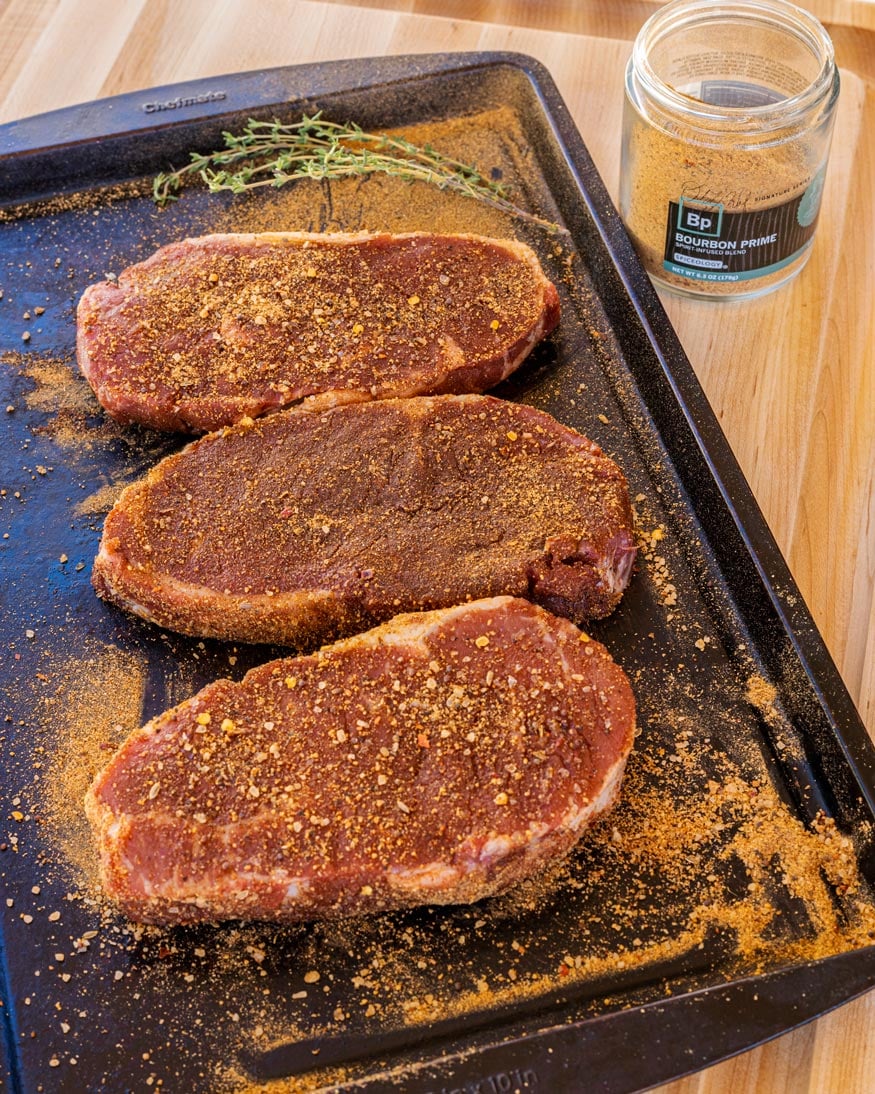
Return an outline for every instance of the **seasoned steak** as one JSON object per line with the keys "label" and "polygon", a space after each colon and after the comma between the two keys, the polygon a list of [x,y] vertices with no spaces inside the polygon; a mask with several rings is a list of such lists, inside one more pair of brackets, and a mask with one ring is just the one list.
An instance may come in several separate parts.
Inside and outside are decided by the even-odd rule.
{"label": "seasoned steak", "polygon": [[160,463],[142,480],[126,488],[107,518],[92,578],[99,595],[159,625],[188,634],[251,642],[277,642],[301,647],[362,630],[401,611],[439,608],[494,594],[523,596],[575,621],[604,616],[616,605],[629,579],[635,548],[627,485],[620,469],[593,443],[539,410],[485,396],[428,397],[347,405],[320,412],[292,409],[204,437]]}
{"label": "seasoned steak", "polygon": [[563,620],[523,600],[501,597],[429,613],[407,615],[309,656],[277,660],[251,670],[239,684],[222,679],[131,735],[87,793],[86,811],[95,830],[105,891],[134,920],[166,924],[232,918],[294,921],[428,904],[468,903],[499,892],[568,853],[587,826],[614,801],[633,741],[635,706],[628,679],[602,646]]}
{"label": "seasoned steak", "polygon": [[105,409],[121,423],[138,422],[159,430],[204,432],[307,399],[313,407],[417,394],[483,392],[509,375],[559,320],[559,299],[533,252],[521,242],[464,235],[264,233],[212,235],[166,245],[147,260],[123,271],[116,281],[90,285],[79,303],[77,351],[80,367]]}

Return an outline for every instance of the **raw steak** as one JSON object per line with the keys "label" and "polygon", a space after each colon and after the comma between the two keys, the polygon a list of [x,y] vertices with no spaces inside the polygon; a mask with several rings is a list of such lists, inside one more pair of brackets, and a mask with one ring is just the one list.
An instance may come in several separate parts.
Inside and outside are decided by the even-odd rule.
{"label": "raw steak", "polygon": [[497,893],[567,853],[594,818],[614,802],[633,741],[635,706],[628,680],[604,648],[568,623],[523,600],[501,597],[429,613],[407,615],[309,656],[274,661],[254,669],[239,683],[222,679],[132,734],[89,790],[85,808],[96,833],[105,892],[134,920],[166,924],[231,918],[291,921],[393,909],[410,905],[470,902]]}
{"label": "raw steak", "polygon": [[292,409],[206,436],[158,464],[145,478],[126,489],[107,518],[92,578],[99,595],[159,625],[182,633],[248,642],[277,642],[300,647],[363,630],[402,611],[439,608],[494,594],[521,595],[575,621],[604,616],[616,605],[629,579],[635,548],[628,491],[622,471],[596,445],[540,410],[485,396],[424,397],[347,405],[320,412]]}
{"label": "raw steak", "polygon": [[79,304],[77,352],[80,367],[106,410],[121,423],[138,422],[160,430],[206,431],[306,399],[316,408],[347,402],[430,393],[482,392],[507,377],[559,320],[559,299],[533,252],[523,243],[465,235],[268,233],[212,235],[170,244],[117,278],[88,287]]}

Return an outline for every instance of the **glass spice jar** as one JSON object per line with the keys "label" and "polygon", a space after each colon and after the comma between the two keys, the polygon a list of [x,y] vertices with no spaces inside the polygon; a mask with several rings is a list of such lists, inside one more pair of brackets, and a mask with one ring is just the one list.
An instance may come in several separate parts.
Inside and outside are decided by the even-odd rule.
{"label": "glass spice jar", "polygon": [[735,298],[752,297],[776,288],[797,274],[809,256],[818,217],[840,80],[829,35],[812,15],[783,0],[674,0],[658,10],[639,31],[627,69],[620,193],[620,212],[647,271],[660,284],[680,293]]}

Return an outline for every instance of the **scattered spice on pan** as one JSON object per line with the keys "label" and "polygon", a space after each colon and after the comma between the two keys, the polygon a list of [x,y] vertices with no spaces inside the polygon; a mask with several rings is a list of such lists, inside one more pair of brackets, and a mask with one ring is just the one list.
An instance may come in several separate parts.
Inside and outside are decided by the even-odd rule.
{"label": "scattered spice on pan", "polygon": [[[350,178],[328,182],[305,179],[288,188],[237,197],[229,203],[216,204],[203,211],[202,231],[269,231],[278,229],[327,232],[357,229],[394,232],[416,231],[472,233],[495,238],[522,238],[541,253],[565,254],[566,241],[561,237],[545,237],[507,212],[449,191],[440,191],[423,183],[407,183],[389,176],[373,176],[366,179]],[[525,179],[531,173],[530,150],[518,118],[511,109],[503,106],[471,117],[414,125],[394,132],[417,144],[426,143],[468,160],[488,165],[495,177]],[[526,186],[527,200],[540,205],[547,197],[540,194],[530,196]],[[543,211],[548,215],[559,215],[546,203]]]}
{"label": "scattered spice on pan", "polygon": [[77,880],[96,892],[97,883],[96,866],[89,827],[82,812],[84,794],[97,772],[128,733],[140,723],[147,668],[141,658],[113,646],[95,645],[82,660],[78,659],[48,668],[37,701],[42,720],[63,730],[49,754],[48,769],[42,784],[43,804],[51,830],[64,833],[65,858],[73,867]]}
{"label": "scattered spice on pan", "polygon": [[191,162],[186,167],[158,175],[153,182],[153,198],[160,207],[175,199],[185,180],[198,175],[211,192],[228,190],[235,194],[265,187],[278,188],[302,179],[316,180],[361,179],[376,175],[389,175],[408,183],[420,182],[489,204],[517,218],[554,231],[565,231],[558,225],[536,216],[511,201],[507,185],[483,174],[478,167],[442,153],[429,143],[420,147],[398,133],[368,133],[352,122],[341,124],[324,119],[321,112],[292,123],[250,120],[240,135],[224,132],[225,148],[208,154],[191,153]]}
{"label": "scattered spice on pan", "polygon": [[[22,396],[23,407],[40,417],[40,422],[32,427],[33,435],[47,437],[61,450],[60,457],[68,466],[80,466],[87,476],[96,459],[100,460],[109,452],[123,452],[127,457],[126,466],[115,472],[112,483],[103,483],[92,492],[71,502],[71,516],[93,516],[107,513],[126,484],[142,474],[164,454],[173,441],[159,437],[139,428],[124,428],[103,413],[86,382],[78,372],[72,353],[59,355],[12,353],[0,353],[0,364],[12,369],[32,385]],[[35,475],[46,477],[55,467],[38,464],[33,468]],[[80,571],[85,565],[76,564]]]}
{"label": "scattered spice on pan", "polygon": [[658,597],[664,607],[671,608],[677,606],[677,589],[671,578],[666,558],[660,551],[659,545],[665,538],[666,530],[664,525],[659,525],[648,531],[641,527],[639,522],[637,530],[639,557],[646,563]]}
{"label": "scattered spice on pan", "polygon": [[106,515],[115,503],[127,484],[126,480],[121,482],[108,484],[88,495],[75,505],[73,511],[77,516]]}
{"label": "scattered spice on pan", "polygon": [[89,388],[77,375],[72,353],[60,356],[36,354],[10,353],[0,354],[0,360],[4,365],[14,368],[34,382],[34,388],[25,397],[25,405],[30,409],[38,411],[54,411],[71,410],[94,413],[98,408]]}
{"label": "scattered spice on pan", "polygon": [[[114,203],[148,195],[151,191],[151,181],[147,179],[138,179],[104,186],[99,186],[86,190],[60,194],[38,200],[0,208],[0,225],[31,218],[67,212],[92,210],[96,217],[102,209]],[[57,255],[53,260],[55,270],[64,269],[64,276],[69,280],[73,280],[75,272],[73,267],[64,265],[64,259]]]}
{"label": "scattered spice on pan", "polygon": [[774,685],[760,674],[753,674],[747,679],[746,696],[748,702],[759,710],[767,717],[774,714],[774,704],[777,698],[777,691]]}

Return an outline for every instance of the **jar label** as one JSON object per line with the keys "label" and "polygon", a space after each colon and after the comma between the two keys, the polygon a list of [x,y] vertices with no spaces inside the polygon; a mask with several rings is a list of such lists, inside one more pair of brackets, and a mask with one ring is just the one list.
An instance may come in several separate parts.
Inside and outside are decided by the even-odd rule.
{"label": "jar label", "polygon": [[743,212],[727,212],[722,203],[684,197],[669,204],[663,268],[676,275],[699,281],[724,282],[744,281],[771,274],[794,261],[805,248],[813,235],[819,213],[825,170],[821,169],[803,193],[779,205]]}

